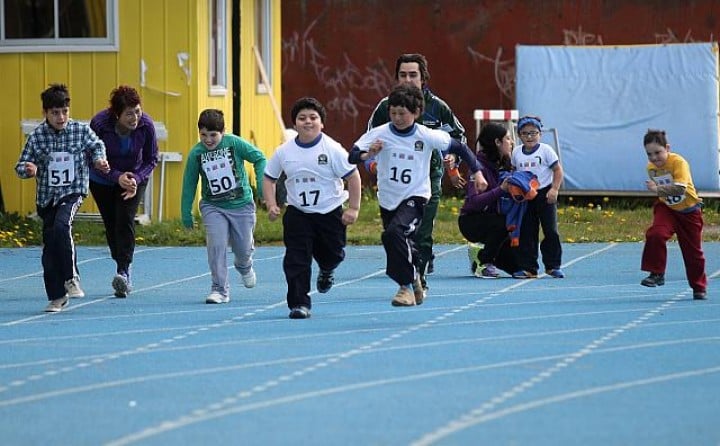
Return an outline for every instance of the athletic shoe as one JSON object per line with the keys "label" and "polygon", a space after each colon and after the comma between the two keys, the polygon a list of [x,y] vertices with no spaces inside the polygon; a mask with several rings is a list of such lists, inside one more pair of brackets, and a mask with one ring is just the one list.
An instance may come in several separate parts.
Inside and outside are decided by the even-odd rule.
{"label": "athletic shoe", "polygon": [[696,300],[706,300],[707,298],[706,291],[694,291],[693,294],[693,299]]}
{"label": "athletic shoe", "polygon": [[129,275],[128,273],[123,271],[115,275],[112,281],[112,286],[115,292],[114,295],[119,298],[126,298],[131,291],[131,287]]}
{"label": "athletic shoe", "polygon": [[320,293],[327,293],[332,287],[334,283],[334,270],[326,271],[321,269],[318,275],[316,285],[317,291]]}
{"label": "athletic shoe", "polygon": [[537,278],[537,274],[533,272],[529,271],[522,270],[518,271],[517,271],[512,274],[512,277],[516,279],[528,279]]}
{"label": "athletic shoe", "polygon": [[256,283],[256,275],[254,269],[251,268],[246,274],[241,274],[242,281],[245,287],[247,288],[251,288],[255,287]]}
{"label": "athletic shoe", "polygon": [[480,244],[472,243],[468,243],[468,256],[471,272],[474,274],[476,270],[479,263],[479,252],[483,249],[484,245]]}
{"label": "athletic shoe", "polygon": [[47,306],[44,311],[47,312],[60,312],[68,304],[69,298],[67,294],[61,298],[50,300]]}
{"label": "athletic shoe", "polygon": [[73,277],[65,282],[64,286],[68,297],[71,298],[81,298],[85,296],[84,292],[80,286],[80,282],[78,277]]}
{"label": "athletic shoe", "polygon": [[492,279],[499,278],[500,274],[497,268],[491,263],[487,263],[476,269],[475,276],[479,278]]}
{"label": "athletic shoe", "polygon": [[413,293],[416,305],[421,305],[424,301],[425,296],[426,298],[426,289],[423,285],[419,276],[417,276],[412,285],[413,289]]}
{"label": "athletic shoe", "polygon": [[546,269],[546,274],[554,278],[565,278],[564,272],[559,268],[555,268],[551,269]]}
{"label": "athletic shoe", "polygon": [[641,281],[641,285],[648,287],[662,286],[665,284],[664,277],[664,273],[651,273]]}
{"label": "athletic shoe", "polygon": [[306,319],[311,317],[311,315],[310,311],[307,307],[303,306],[297,306],[299,307],[292,308],[289,314],[289,318],[292,319]]}
{"label": "athletic shoe", "polygon": [[229,296],[226,296],[217,291],[212,291],[207,297],[205,301],[206,304],[219,304],[228,303],[230,300]]}
{"label": "athletic shoe", "polygon": [[416,302],[414,294],[408,287],[401,286],[391,302],[392,306],[412,306],[416,305]]}

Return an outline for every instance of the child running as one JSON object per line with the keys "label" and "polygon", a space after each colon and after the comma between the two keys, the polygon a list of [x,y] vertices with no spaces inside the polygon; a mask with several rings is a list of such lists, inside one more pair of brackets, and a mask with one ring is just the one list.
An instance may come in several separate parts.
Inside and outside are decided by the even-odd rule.
{"label": "child running", "polygon": [[[307,97],[297,100],[291,110],[291,117],[297,132],[297,137],[280,146],[269,161],[265,172],[263,191],[269,217],[272,222],[280,216],[281,210],[276,201],[276,183],[284,171],[288,205],[283,218],[283,239],[286,250],[283,261],[283,266],[288,288],[286,296],[290,319],[305,319],[310,317],[312,305],[309,297],[313,257],[320,267],[316,285],[318,293],[327,293],[334,284],[334,271],[345,257],[346,227],[357,220],[360,205],[361,182],[358,170],[347,161],[347,151],[337,142],[322,132],[327,113],[323,105],[314,98]],[[342,206],[349,196],[349,206],[344,211]],[[344,190],[343,180],[347,181],[348,191]]]}
{"label": "child running", "polygon": [[[418,87],[410,84],[401,84],[394,88],[388,98],[390,122],[369,130],[355,144],[349,156],[350,162],[356,164],[372,158],[376,160],[378,196],[381,217],[384,230],[381,237],[386,254],[386,274],[400,286],[391,302],[393,306],[410,306],[423,304],[425,296],[418,269],[419,261],[414,239],[423,217],[424,208],[431,195],[430,166],[433,151],[439,151],[443,155],[453,153],[460,156],[474,173],[480,170],[480,164],[467,146],[455,140],[446,132],[429,128],[414,122],[423,113],[424,99],[422,92]],[[482,174],[474,175],[475,184],[478,190],[484,190],[487,184]]]}
{"label": "child running", "polygon": [[253,288],[256,283],[256,275],[253,268],[254,232],[256,221],[256,208],[253,194],[244,165],[244,160],[253,164],[258,193],[262,193],[262,178],[266,162],[264,154],[257,148],[245,140],[233,134],[226,134],[223,111],[214,109],[206,109],[200,113],[198,123],[200,141],[190,151],[184,173],[182,193],[181,214],[183,225],[188,228],[193,227],[192,208],[199,178],[201,182],[201,198],[199,206],[206,233],[207,256],[212,278],[211,292],[204,301],[208,304],[221,304],[230,302],[227,261],[227,251],[228,241],[234,255],[234,267],[240,274],[245,288]]}
{"label": "child running", "polygon": [[646,232],[644,249],[642,255],[641,270],[651,273],[641,281],[642,286],[653,287],[664,285],[667,260],[667,241],[676,233],[686,271],[686,276],[695,300],[705,300],[707,295],[707,279],[705,269],[705,259],[702,247],[703,216],[702,209],[702,201],[698,196],[693,183],[690,167],[686,160],[678,154],[671,153],[665,132],[661,130],[648,130],[642,141],[648,158],[647,171],[650,179],[646,181],[647,189],[657,194],[658,199],[653,206],[653,222]]}
{"label": "child running", "polygon": [[105,173],[110,171],[104,144],[88,125],[70,119],[70,98],[68,88],[62,84],[52,84],[41,95],[44,120],[29,136],[16,166],[16,173],[21,179],[36,178],[36,202],[38,215],[42,219],[43,235],[42,265],[45,289],[49,302],[44,312],[60,312],[67,304],[70,297],[80,298],[85,295],[80,287],[75,246],[72,233],[73,220],[89,190],[90,158],[95,168]]}

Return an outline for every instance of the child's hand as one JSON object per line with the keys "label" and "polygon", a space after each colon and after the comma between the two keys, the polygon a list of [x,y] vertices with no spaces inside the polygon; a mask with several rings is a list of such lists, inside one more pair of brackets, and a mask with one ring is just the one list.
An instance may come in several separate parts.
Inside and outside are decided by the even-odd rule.
{"label": "child's hand", "polygon": [[547,202],[548,204],[552,204],[557,203],[558,195],[559,191],[558,190],[554,188],[550,188],[548,191],[547,196]]}
{"label": "child's hand", "polygon": [[95,168],[103,173],[107,173],[110,171],[110,167],[108,162],[107,159],[99,159],[95,161],[94,162],[94,166]]}
{"label": "child's hand", "polygon": [[275,204],[276,205],[272,205],[268,206],[268,216],[270,221],[274,221],[279,217],[281,213],[281,209]]}
{"label": "child's hand", "polygon": [[33,163],[29,161],[25,162],[25,172],[28,177],[35,177],[37,172],[37,166]]}
{"label": "child's hand", "polygon": [[378,153],[383,149],[383,143],[382,141],[378,139],[371,144],[368,151],[370,153],[371,157],[376,155]]}
{"label": "child's hand", "polygon": [[657,184],[652,180],[646,180],[646,186],[648,190],[654,193],[657,193]]}
{"label": "child's hand", "polygon": [[356,222],[358,217],[359,211],[359,209],[349,208],[348,208],[343,211],[342,218],[342,223],[346,226],[348,226]]}

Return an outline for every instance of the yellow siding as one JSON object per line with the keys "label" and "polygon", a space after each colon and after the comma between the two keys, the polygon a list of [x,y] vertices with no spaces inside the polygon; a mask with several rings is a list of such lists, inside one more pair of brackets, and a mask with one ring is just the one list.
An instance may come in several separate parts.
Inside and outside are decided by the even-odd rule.
{"label": "yellow siding", "polygon": [[[168,141],[160,143],[160,151],[180,152],[184,159],[188,151],[197,141],[197,115],[204,108],[218,108],[224,110],[229,127],[233,118],[231,38],[227,39],[227,93],[223,96],[210,96],[208,82],[209,19],[208,0],[119,0],[119,52],[85,53],[0,53],[0,71],[3,75],[7,104],[3,118],[0,122],[0,139],[8,149],[0,151],[0,178],[6,210],[26,215],[35,211],[35,180],[21,180],[16,177],[14,167],[25,140],[20,125],[21,120],[43,118],[39,94],[50,83],[59,82],[69,85],[71,96],[71,117],[80,120],[88,120],[97,112],[107,106],[111,90],[121,84],[128,84],[138,89],[143,99],[144,110],[156,121],[164,123],[168,132]],[[255,61],[251,51],[254,44],[254,0],[241,0],[241,127],[241,135],[254,142],[269,155],[282,140],[282,133],[267,95],[256,95]],[[179,218],[179,204],[184,163],[167,163],[163,218]],[[274,37],[273,90],[280,107],[281,45],[280,26],[281,0],[272,0]],[[153,214],[157,216],[160,168],[154,176],[153,189],[155,193]],[[89,196],[82,208],[82,212],[97,212]],[[232,1],[227,0],[228,35],[231,31]],[[186,73],[179,64],[178,56],[182,53],[187,54]],[[146,63],[145,84],[141,87],[141,60]]]}

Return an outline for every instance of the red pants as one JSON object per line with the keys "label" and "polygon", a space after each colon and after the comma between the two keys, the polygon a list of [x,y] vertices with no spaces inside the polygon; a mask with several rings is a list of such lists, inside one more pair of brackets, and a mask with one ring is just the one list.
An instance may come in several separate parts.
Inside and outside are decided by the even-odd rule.
{"label": "red pants", "polygon": [[707,279],[705,271],[705,259],[702,247],[702,239],[703,219],[701,210],[688,213],[680,213],[672,210],[662,202],[655,202],[653,209],[653,222],[646,232],[646,240],[642,256],[641,270],[653,273],[665,273],[667,261],[667,241],[676,233],[683,258],[688,282],[693,291],[706,291]]}

